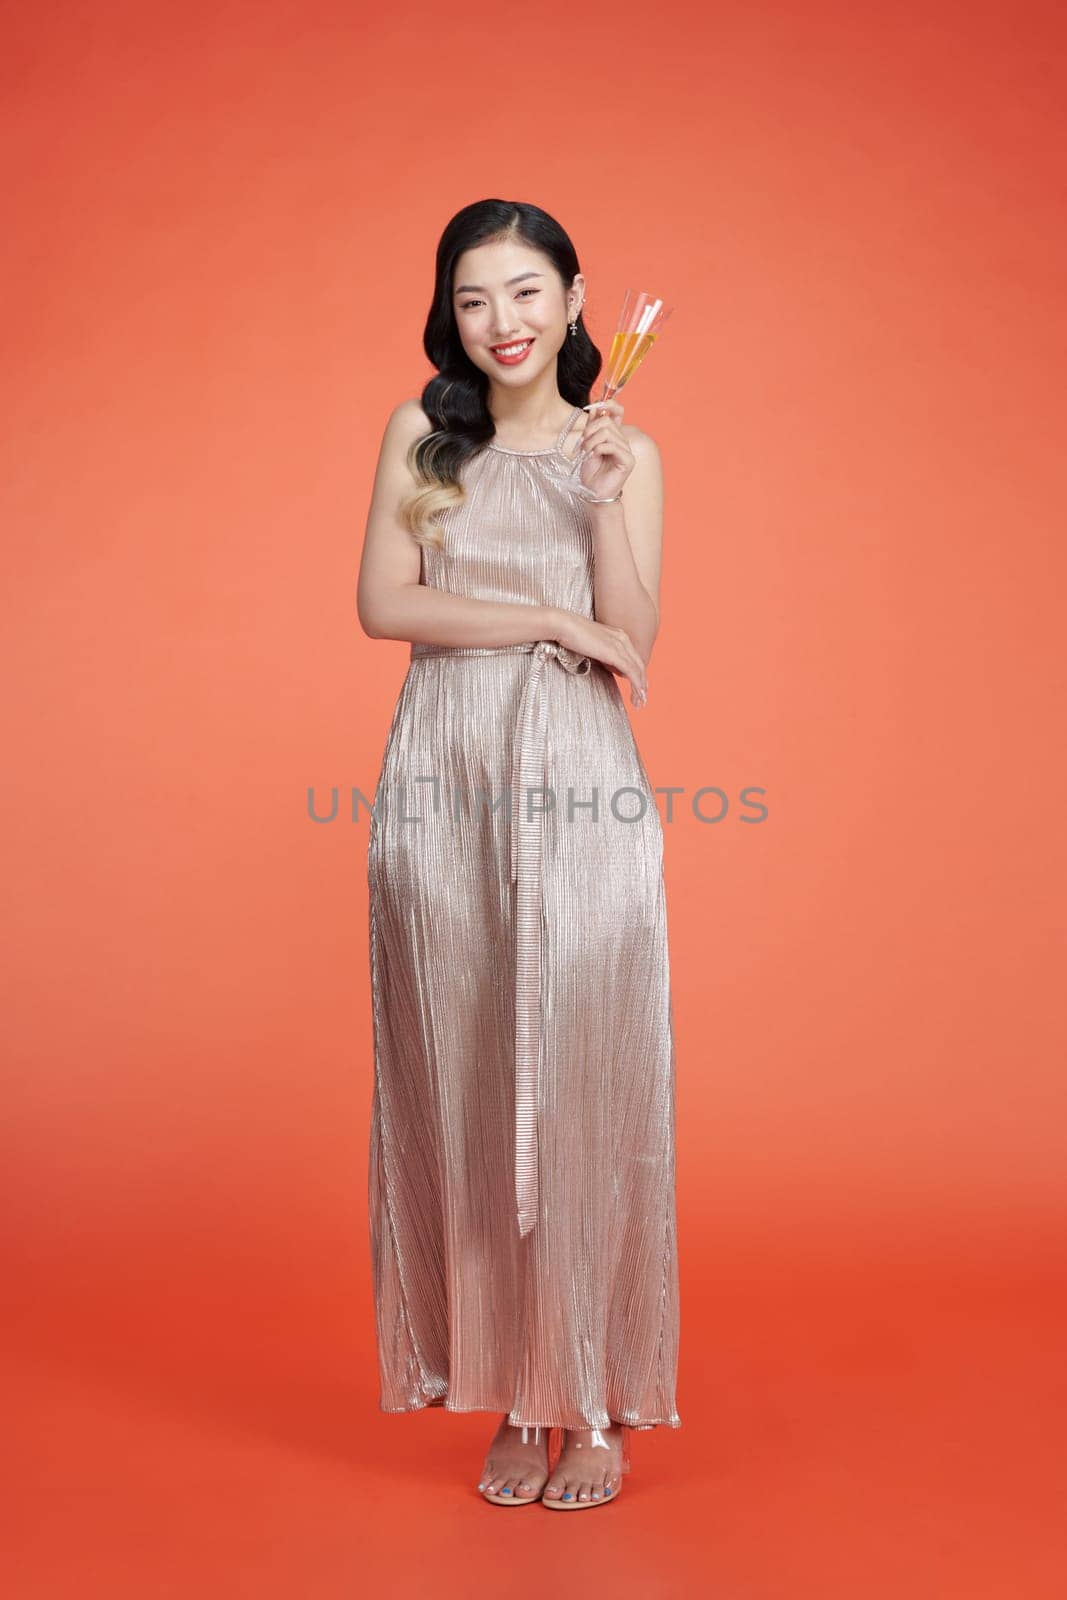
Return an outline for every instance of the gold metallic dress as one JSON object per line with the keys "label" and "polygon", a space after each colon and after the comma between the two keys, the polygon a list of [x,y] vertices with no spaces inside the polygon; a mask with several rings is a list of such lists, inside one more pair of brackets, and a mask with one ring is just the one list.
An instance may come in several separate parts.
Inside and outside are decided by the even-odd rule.
{"label": "gold metallic dress", "polygon": [[[675,1207],[674,1053],[660,818],[614,674],[601,663],[547,639],[493,648],[414,644],[388,734],[370,827],[368,873],[374,1056],[369,1171],[369,1214],[382,1410],[397,1413],[430,1406],[506,1413],[511,1424],[579,1428],[681,1426],[675,1400],[679,1322]],[[491,444],[464,466],[465,502],[440,518],[445,550],[422,548],[422,583],[473,599],[557,607],[593,618],[593,535],[584,502],[556,484],[547,469],[580,413],[576,407],[553,451],[519,452]]]}

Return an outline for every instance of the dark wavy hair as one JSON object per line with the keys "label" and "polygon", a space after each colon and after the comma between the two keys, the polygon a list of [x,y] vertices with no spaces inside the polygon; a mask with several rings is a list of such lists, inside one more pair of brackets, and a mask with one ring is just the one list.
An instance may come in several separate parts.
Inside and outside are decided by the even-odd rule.
{"label": "dark wavy hair", "polygon": [[[446,225],[436,251],[434,296],[423,335],[424,350],[436,372],[421,391],[421,405],[433,429],[413,442],[408,454],[408,465],[420,486],[399,508],[402,520],[419,544],[443,548],[443,535],[434,518],[466,497],[459,475],[465,462],[482,451],[494,436],[494,423],[488,407],[489,378],[469,359],[463,348],[454,316],[453,279],[456,262],[465,251],[490,242],[520,241],[544,254],[556,268],[566,293],[580,270],[577,253],[568,234],[552,216],[533,204],[487,199],[463,207]],[[557,357],[557,383],[561,396],[573,406],[585,406],[603,362],[579,311],[575,336],[567,335]]]}

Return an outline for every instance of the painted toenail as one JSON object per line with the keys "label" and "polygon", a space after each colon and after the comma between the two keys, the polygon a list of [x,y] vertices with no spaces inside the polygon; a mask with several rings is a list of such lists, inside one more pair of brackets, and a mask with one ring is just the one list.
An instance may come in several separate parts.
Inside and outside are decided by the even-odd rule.
{"label": "painted toenail", "polygon": [[509,1487],[505,1487],[501,1490],[502,1494],[509,1495],[513,1492]]}
{"label": "painted toenail", "polygon": [[562,1497],[566,1500],[570,1500],[573,1498],[572,1493],[568,1492]]}
{"label": "painted toenail", "polygon": [[606,1487],[604,1492],[606,1496],[610,1496],[612,1492],[611,1486]]}

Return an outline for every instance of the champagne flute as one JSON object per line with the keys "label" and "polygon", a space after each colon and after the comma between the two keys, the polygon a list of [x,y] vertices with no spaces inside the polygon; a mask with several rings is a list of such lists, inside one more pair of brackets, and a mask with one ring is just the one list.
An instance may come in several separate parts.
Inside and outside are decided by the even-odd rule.
{"label": "champagne flute", "polygon": [[[626,290],[603,379],[603,392],[599,398],[608,401],[627,383],[655,344],[672,309],[665,306],[662,299],[641,291]],[[562,487],[582,498],[595,500],[597,492],[581,482],[582,457],[580,449],[573,459],[563,451],[557,453],[568,465],[564,472],[548,461],[549,475]]]}

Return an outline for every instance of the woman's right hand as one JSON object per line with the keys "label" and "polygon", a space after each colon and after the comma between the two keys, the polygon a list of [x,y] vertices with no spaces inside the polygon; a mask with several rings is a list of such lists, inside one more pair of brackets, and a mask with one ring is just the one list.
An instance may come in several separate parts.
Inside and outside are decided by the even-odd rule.
{"label": "woman's right hand", "polygon": [[619,627],[603,624],[577,613],[561,611],[556,636],[559,643],[578,654],[588,656],[601,662],[610,669],[625,676],[631,682],[631,700],[635,708],[642,708],[647,700],[647,681],[644,662],[628,634]]}

